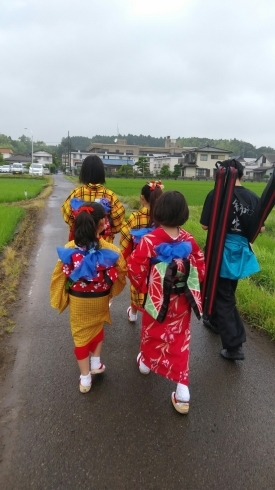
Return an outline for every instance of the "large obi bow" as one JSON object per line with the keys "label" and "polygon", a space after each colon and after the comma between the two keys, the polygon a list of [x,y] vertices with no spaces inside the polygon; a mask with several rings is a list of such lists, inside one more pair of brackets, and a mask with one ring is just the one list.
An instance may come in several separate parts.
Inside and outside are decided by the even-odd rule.
{"label": "large obi bow", "polygon": [[171,243],[163,243],[157,246],[156,246],[155,250],[157,254],[157,257],[154,257],[152,261],[154,262],[155,260],[167,263],[170,263],[174,259],[183,259],[188,257],[192,250],[192,246],[191,242],[173,242]]}
{"label": "large obi bow", "polygon": [[[78,198],[72,198],[70,201],[71,208],[73,212],[74,212],[78,211],[80,207],[85,206],[87,203],[87,201],[84,201]],[[93,201],[90,202],[96,202],[100,204],[104,207],[104,209],[107,214],[110,213],[111,208],[111,204],[109,200],[106,198],[102,198],[98,199],[94,199]]]}
{"label": "large obi bow", "polygon": [[94,248],[92,248],[88,251],[82,250],[78,248],[71,248],[57,247],[58,258],[63,262],[61,263],[69,265],[72,264],[72,256],[76,253],[80,253],[84,255],[83,260],[79,264],[79,265],[69,276],[71,280],[76,281],[82,278],[88,280],[94,279],[97,275],[97,266],[104,266],[105,268],[109,268],[115,264],[119,257],[119,253],[112,250],[106,249],[101,249],[97,250]]}

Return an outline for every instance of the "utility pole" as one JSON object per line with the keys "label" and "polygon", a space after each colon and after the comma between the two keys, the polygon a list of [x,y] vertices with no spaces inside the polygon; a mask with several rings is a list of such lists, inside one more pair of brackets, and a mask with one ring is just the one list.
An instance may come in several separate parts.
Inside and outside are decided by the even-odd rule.
{"label": "utility pole", "polygon": [[70,152],[71,154],[70,149],[70,143],[69,130],[68,132],[68,161],[70,173],[71,175],[71,157]]}
{"label": "utility pole", "polygon": [[31,145],[32,143],[31,150],[31,167],[33,164],[33,134],[32,130],[29,129],[30,128],[25,128],[23,129],[27,129],[29,130],[31,134]]}

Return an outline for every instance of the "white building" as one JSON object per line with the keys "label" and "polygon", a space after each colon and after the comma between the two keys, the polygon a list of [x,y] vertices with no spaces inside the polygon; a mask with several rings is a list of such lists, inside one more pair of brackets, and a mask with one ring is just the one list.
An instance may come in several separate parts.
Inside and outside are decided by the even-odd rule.
{"label": "white building", "polygon": [[40,150],[33,153],[33,161],[40,163],[44,165],[50,165],[53,163],[53,159],[52,154],[48,152],[43,150]]}
{"label": "white building", "polygon": [[181,170],[181,177],[186,178],[215,178],[216,172],[216,162],[225,160],[230,158],[231,151],[228,150],[207,146],[199,148],[183,148],[181,153],[175,155],[155,156],[154,158],[150,157],[150,172],[156,176],[164,165],[168,165],[170,171],[174,172],[175,165],[179,165]]}

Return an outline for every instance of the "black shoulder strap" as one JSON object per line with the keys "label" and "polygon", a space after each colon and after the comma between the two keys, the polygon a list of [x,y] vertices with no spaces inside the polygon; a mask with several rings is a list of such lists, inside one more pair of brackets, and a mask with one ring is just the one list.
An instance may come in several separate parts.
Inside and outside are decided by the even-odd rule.
{"label": "black shoulder strap", "polygon": [[163,282],[163,302],[157,318],[157,321],[161,323],[163,322],[165,318],[167,313],[170,300],[170,296],[172,288],[174,284],[174,279],[176,275],[177,271],[177,265],[176,263],[173,259],[172,261],[169,265],[168,263]]}
{"label": "black shoulder strap", "polygon": [[250,205],[243,199],[243,198],[239,193],[236,188],[236,185],[234,189],[234,194],[235,196],[239,201],[242,205],[246,207]]}

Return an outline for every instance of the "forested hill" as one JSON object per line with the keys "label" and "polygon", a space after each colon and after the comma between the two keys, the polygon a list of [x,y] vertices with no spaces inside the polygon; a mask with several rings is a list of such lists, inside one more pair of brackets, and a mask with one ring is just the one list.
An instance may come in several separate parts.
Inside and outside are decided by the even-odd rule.
{"label": "forested hill", "polygon": [[[64,137],[58,145],[54,146],[42,141],[34,141],[34,151],[44,149],[54,154],[60,158],[62,153],[68,153],[68,146],[73,150],[85,151],[91,143],[114,143],[116,138],[125,139],[128,145],[132,145],[164,147],[166,138],[162,137],[157,138],[149,135],[131,135],[133,134],[123,135],[117,135],[109,136],[97,135],[92,137],[74,136],[70,136],[70,145],[68,145],[68,137]],[[231,151],[233,156],[242,156],[248,158],[258,157],[263,153],[274,153],[275,151],[272,147],[263,147],[257,148],[252,144],[241,140],[233,139],[229,140],[225,139],[214,139],[194,137],[180,137],[176,139],[178,147],[201,147],[207,145]],[[31,154],[31,138],[27,136],[23,135],[16,140],[14,140],[4,134],[0,134],[0,147],[8,147],[12,149],[14,153]]]}
{"label": "forested hill", "polygon": [[[243,157],[250,158],[257,157],[264,153],[271,153],[275,152],[274,148],[268,147],[262,147],[258,148],[250,143],[235,139],[228,140],[226,139],[214,139],[194,137],[184,138],[177,138],[177,146],[182,147],[201,147],[207,145],[231,151],[233,155],[238,156],[242,155]],[[158,138],[149,136],[127,134],[129,135],[119,135],[118,138],[126,140],[127,144],[132,145],[164,147],[165,145],[165,137]],[[107,136],[97,135],[91,138],[79,137],[74,136],[70,138],[71,142],[71,148],[75,149],[84,150],[92,143],[113,143],[118,136]],[[67,138],[62,139],[63,144],[67,145]]]}

